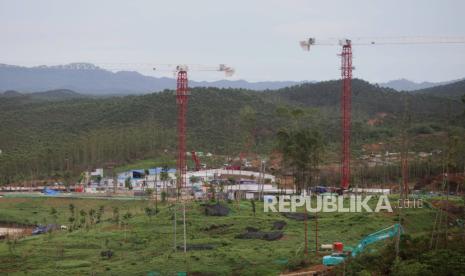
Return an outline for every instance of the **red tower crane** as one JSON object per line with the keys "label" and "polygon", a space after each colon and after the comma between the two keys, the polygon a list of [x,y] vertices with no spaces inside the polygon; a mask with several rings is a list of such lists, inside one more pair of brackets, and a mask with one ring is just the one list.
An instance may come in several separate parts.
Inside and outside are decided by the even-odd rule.
{"label": "red tower crane", "polygon": [[[349,188],[351,175],[350,162],[350,148],[351,126],[351,83],[353,66],[352,65],[352,45],[403,45],[416,44],[465,44],[465,37],[379,37],[377,38],[365,38],[343,39],[329,39],[316,42],[316,38],[310,38],[305,41],[301,41],[300,45],[304,50],[309,51],[312,45],[334,46],[338,44],[342,46],[341,59],[341,69],[342,85],[341,106],[342,138],[341,178],[341,188],[345,190]],[[407,160],[402,162],[404,173],[405,175]],[[404,186],[408,185],[407,182],[408,176],[403,175],[404,181]],[[408,191],[408,186],[403,188]]]}
{"label": "red tower crane", "polygon": [[342,123],[342,146],[341,187],[346,190],[349,186],[350,178],[350,147],[351,125],[351,95],[352,65],[352,51],[351,44],[350,40],[346,40],[342,46],[341,61],[341,74],[342,78],[343,86],[341,101]]}
{"label": "red tower crane", "polygon": [[[218,65],[220,66],[189,65],[175,65],[174,72],[177,77],[176,102],[178,107],[177,122],[178,143],[177,164],[177,171],[179,176],[179,180],[177,184],[177,188],[185,188],[186,182],[187,163],[186,160],[186,120],[188,100],[190,94],[189,92],[187,71],[217,71],[224,72],[226,76],[232,76],[234,73],[234,69],[223,64]],[[161,67],[168,66],[173,66],[171,65],[161,65]],[[154,70],[158,70],[156,67]]]}
{"label": "red tower crane", "polygon": [[[341,106],[342,139],[341,177],[341,189],[348,189],[350,182],[350,148],[351,126],[351,89],[352,71],[354,68],[352,65],[352,44],[350,39],[341,39],[338,44],[342,46],[341,59],[341,69],[342,85],[343,85],[340,104]],[[306,41],[300,42],[301,47],[305,50],[309,51],[311,45],[315,45],[316,39],[311,38]],[[321,45],[334,45],[330,43]]]}

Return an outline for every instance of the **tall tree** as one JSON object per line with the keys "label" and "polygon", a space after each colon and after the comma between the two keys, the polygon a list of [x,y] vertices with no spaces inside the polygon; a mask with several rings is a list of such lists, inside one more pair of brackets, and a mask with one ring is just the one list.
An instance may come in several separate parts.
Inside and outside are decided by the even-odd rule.
{"label": "tall tree", "polygon": [[283,166],[292,171],[298,192],[300,193],[303,189],[307,190],[310,185],[317,174],[318,170],[317,169],[320,162],[323,149],[323,142],[320,132],[306,128],[305,129],[291,130],[290,131],[284,130],[279,131],[277,135],[278,141],[278,148],[283,156]]}

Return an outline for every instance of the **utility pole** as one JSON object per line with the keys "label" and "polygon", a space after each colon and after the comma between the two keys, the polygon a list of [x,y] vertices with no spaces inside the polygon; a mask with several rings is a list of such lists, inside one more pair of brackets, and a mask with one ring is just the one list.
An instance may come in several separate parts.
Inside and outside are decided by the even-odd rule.
{"label": "utility pole", "polygon": [[305,244],[304,243],[304,248],[305,258],[306,256],[305,262],[309,261],[308,260],[308,214],[307,210],[305,210],[304,223],[304,232],[305,236],[304,240]]}
{"label": "utility pole", "polygon": [[401,169],[402,179],[401,194],[404,200],[408,200],[409,188],[408,184],[409,180],[409,164],[408,160],[409,154],[409,144],[408,129],[410,125],[410,117],[409,106],[408,95],[404,95],[404,119],[402,133],[402,141],[401,164]]}
{"label": "utility pole", "polygon": [[318,243],[318,209],[315,213],[315,251],[317,255],[319,250]]}
{"label": "utility pole", "polygon": [[452,147],[451,142],[450,121],[450,102],[447,107],[447,153],[446,170],[446,174],[445,181],[447,194],[446,197],[445,220],[445,246],[447,250],[448,244],[448,239],[449,207],[449,201],[450,187],[449,182],[450,166],[453,161],[452,160],[452,153],[451,155]]}
{"label": "utility pole", "polygon": [[[462,190],[462,199],[464,203],[465,201],[465,188],[464,190],[465,186],[465,161],[464,163],[463,177]],[[463,227],[463,240],[465,246],[465,227]],[[465,218],[465,207],[464,209],[464,214],[463,214]]]}
{"label": "utility pole", "polygon": [[[402,176],[400,186],[400,199],[398,209],[399,226],[402,227],[402,210],[405,206],[405,202],[409,200],[408,198],[409,188],[408,183],[409,175],[408,162],[409,148],[408,129],[410,125],[410,117],[409,108],[408,95],[404,95],[404,112],[402,128],[401,147],[401,174]],[[396,244],[395,248],[396,252],[396,260],[399,256],[400,244],[400,231],[398,231],[396,239]]]}
{"label": "utility pole", "polygon": [[177,218],[176,215],[176,204],[174,204],[174,246],[173,248],[175,252],[177,248],[175,247],[177,247],[176,234],[177,234],[176,231]]}
{"label": "utility pole", "polygon": [[185,255],[187,251],[187,246],[186,229],[186,205],[184,200],[183,202],[183,230],[184,246],[184,251]]}

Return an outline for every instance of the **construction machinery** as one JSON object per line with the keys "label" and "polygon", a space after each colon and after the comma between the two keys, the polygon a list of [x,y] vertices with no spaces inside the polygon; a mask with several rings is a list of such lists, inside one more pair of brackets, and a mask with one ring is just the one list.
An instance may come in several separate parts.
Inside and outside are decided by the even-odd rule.
{"label": "construction machinery", "polygon": [[359,254],[363,252],[368,245],[387,239],[397,237],[403,232],[402,228],[400,224],[395,224],[389,227],[368,235],[361,240],[352,250],[348,251],[344,251],[342,243],[335,243],[334,250],[332,254],[323,257],[323,265],[330,266],[337,265],[344,262],[348,256],[355,257]]}
{"label": "construction machinery", "polygon": [[187,64],[179,65],[162,64],[152,68],[155,70],[170,68],[176,76],[177,83],[176,96],[176,101],[178,108],[177,123],[178,143],[177,166],[177,171],[179,178],[177,185],[178,188],[185,188],[186,184],[186,174],[187,170],[186,153],[186,119],[188,99],[190,95],[188,85],[188,77],[187,73],[190,71],[211,71],[224,72],[226,77],[234,75],[234,69],[224,64],[221,64],[217,66],[195,65],[185,65]]}
{"label": "construction machinery", "polygon": [[196,171],[200,171],[202,166],[200,162],[200,160],[195,151],[192,151],[191,154],[193,162],[194,160],[195,165],[195,169]]}
{"label": "construction machinery", "polygon": [[[342,87],[341,104],[342,138],[341,178],[341,189],[345,190],[349,189],[351,172],[350,163],[350,148],[351,126],[351,83],[353,66],[352,65],[352,45],[401,45],[424,44],[465,44],[465,37],[382,37],[372,38],[364,37],[360,38],[327,39],[319,40],[315,38],[310,38],[304,41],[300,41],[300,45],[304,51],[310,51],[311,47],[315,45],[328,46],[342,46],[341,57],[341,67]],[[408,188],[404,186],[404,191]],[[406,160],[403,164],[407,164]]]}
{"label": "construction machinery", "polygon": [[[341,188],[345,190],[349,188],[350,176],[350,143],[351,121],[351,87],[352,71],[354,68],[352,65],[352,42],[348,39],[341,39],[338,43],[342,46],[341,61],[341,72],[343,87],[341,99],[342,127],[342,149],[341,172]],[[316,44],[316,38],[311,38],[306,41],[301,41],[300,44],[303,49],[309,51],[311,46]],[[332,45],[331,42],[326,42],[329,44],[322,44],[325,45]]]}

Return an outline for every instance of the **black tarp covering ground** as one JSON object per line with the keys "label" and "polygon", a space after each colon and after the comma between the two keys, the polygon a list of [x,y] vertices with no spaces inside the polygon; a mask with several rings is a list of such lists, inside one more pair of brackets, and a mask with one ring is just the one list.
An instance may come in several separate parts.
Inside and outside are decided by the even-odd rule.
{"label": "black tarp covering ground", "polygon": [[209,205],[205,205],[205,215],[210,216],[227,216],[229,213],[229,208],[225,206],[218,203],[217,204]]}
{"label": "black tarp covering ground", "polygon": [[221,230],[229,227],[233,225],[234,224],[214,224],[207,226],[201,229],[204,231],[210,231]]}
{"label": "black tarp covering ground", "polygon": [[240,239],[260,239],[264,240],[271,241],[277,240],[283,237],[283,232],[281,231],[276,231],[266,232],[260,231],[257,229],[253,227],[247,227],[245,232],[238,235],[237,234],[235,238]]}
{"label": "black tarp covering ground", "polygon": [[105,250],[107,251],[101,251],[100,254],[102,258],[106,258],[108,259],[112,258],[114,254],[113,251],[109,250]]}
{"label": "black tarp covering ground", "polygon": [[272,229],[275,230],[281,230],[288,224],[284,221],[280,220],[281,221],[277,221],[273,222],[273,224]]}
{"label": "black tarp covering ground", "polygon": [[[281,213],[283,216],[289,219],[298,220],[296,221],[301,221],[305,220],[305,213],[292,213],[288,212],[290,213]],[[308,214],[308,219],[312,219],[315,217],[312,215]]]}

